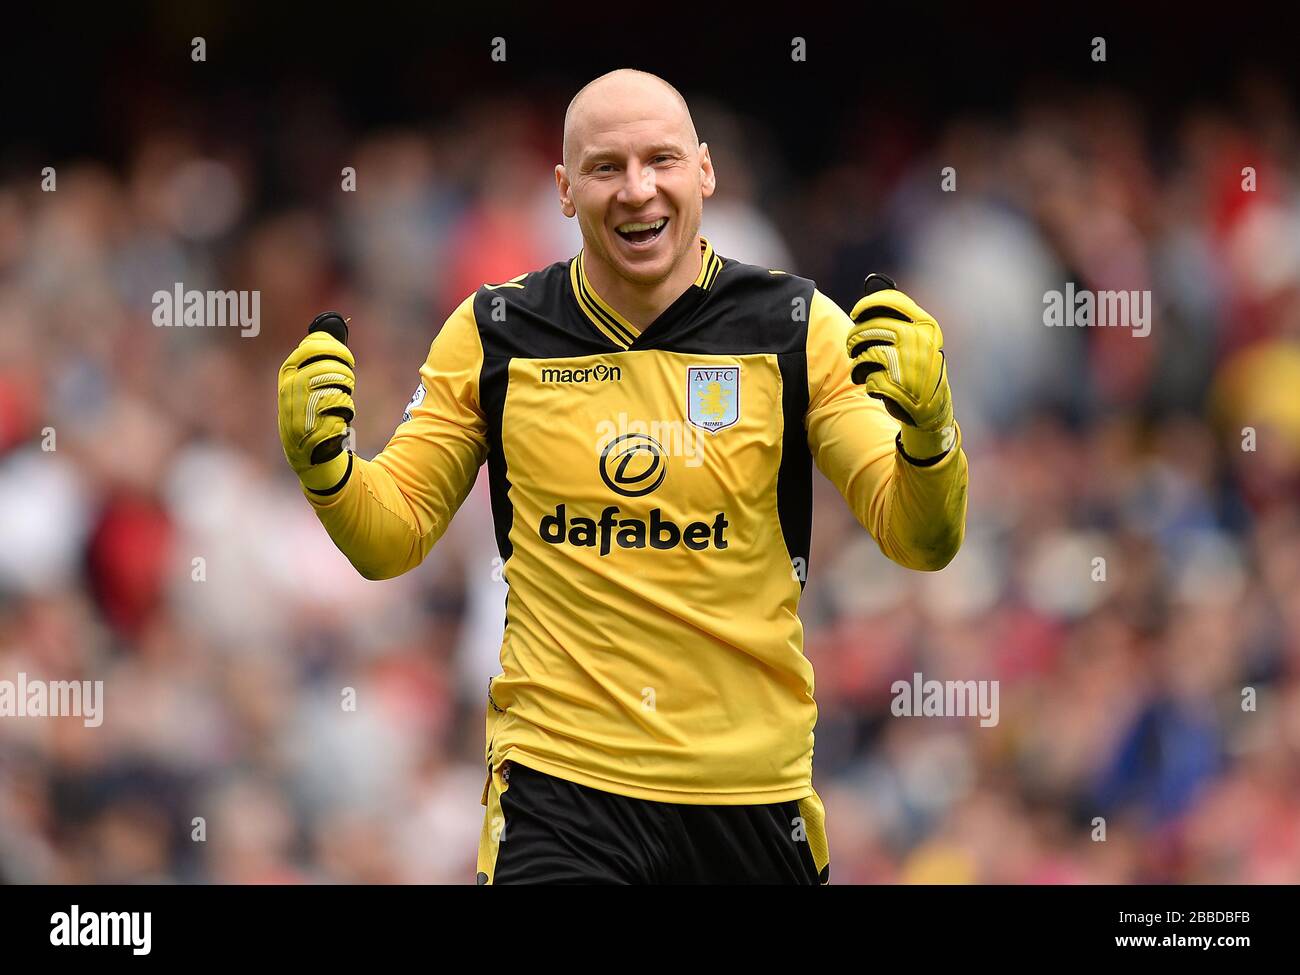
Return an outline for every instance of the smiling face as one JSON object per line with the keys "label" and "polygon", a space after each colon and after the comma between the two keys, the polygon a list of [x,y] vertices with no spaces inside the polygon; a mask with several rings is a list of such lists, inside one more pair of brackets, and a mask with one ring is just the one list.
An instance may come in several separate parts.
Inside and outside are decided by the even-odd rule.
{"label": "smiling face", "polygon": [[588,267],[596,260],[618,277],[637,287],[653,287],[671,276],[691,255],[700,227],[703,199],[713,194],[715,179],[707,145],[699,144],[686,105],[679,95],[659,78],[639,72],[619,71],[596,80],[575,97],[565,121],[564,164],[555,167],[562,212],[578,218]]}

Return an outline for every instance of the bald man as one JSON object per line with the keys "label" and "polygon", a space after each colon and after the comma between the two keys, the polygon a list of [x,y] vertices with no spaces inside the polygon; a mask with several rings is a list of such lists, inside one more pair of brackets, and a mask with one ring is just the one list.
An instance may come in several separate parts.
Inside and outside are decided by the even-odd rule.
{"label": "bald man", "polygon": [[324,330],[311,333],[285,362],[280,376],[280,427],[286,455],[322,524],[364,578],[387,579],[416,567],[442,535],[486,462],[498,548],[508,589],[500,674],[488,684],[479,883],[826,883],[830,865],[822,805],[812,785],[814,684],[797,609],[808,571],[813,463],[829,478],[887,557],[912,569],[936,571],[952,560],[964,535],[968,468],[953,415],[939,326],[884,276],[872,275],[850,317],[802,277],[723,258],[700,233],[703,204],[717,185],[713,164],[679,92],[653,74],[621,69],[590,82],[573,100],[565,118],[563,160],[555,169],[559,208],[580,224],[584,247],[574,258],[480,288],[458,305],[432,343],[414,396],[387,447],[369,462],[340,447],[353,414],[354,360],[346,345]]}

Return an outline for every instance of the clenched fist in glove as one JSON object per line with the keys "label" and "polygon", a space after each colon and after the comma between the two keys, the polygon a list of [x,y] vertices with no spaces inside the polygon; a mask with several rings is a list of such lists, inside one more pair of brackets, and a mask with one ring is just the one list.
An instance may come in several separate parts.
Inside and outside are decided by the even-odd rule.
{"label": "clenched fist in glove", "polygon": [[346,337],[346,325],[338,313],[324,313],[313,322],[312,329],[282,364],[279,374],[279,431],[286,458],[306,488],[316,494],[329,494],[342,487],[351,471],[352,454],[342,449],[347,430],[355,415],[353,396],[355,385],[353,354],[336,335]]}
{"label": "clenched fist in glove", "polygon": [[854,307],[850,316],[853,323],[847,338],[848,353],[852,361],[852,382],[863,385],[868,395],[882,400],[889,413],[902,424],[900,441],[904,456],[913,461],[936,462],[952,448],[956,434],[941,331],[936,321],[884,275],[871,274],[864,284],[864,295]]}

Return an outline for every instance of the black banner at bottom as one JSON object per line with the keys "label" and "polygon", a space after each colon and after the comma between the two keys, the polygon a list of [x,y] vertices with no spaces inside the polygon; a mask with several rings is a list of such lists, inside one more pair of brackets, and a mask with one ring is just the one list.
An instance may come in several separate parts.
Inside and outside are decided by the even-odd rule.
{"label": "black banner at bottom", "polygon": [[690,943],[693,956],[709,943],[731,958],[752,946],[766,953],[782,943],[802,950],[849,949],[866,959],[887,956],[915,957],[917,961],[1059,960],[1100,957],[1178,960],[1199,956],[1228,964],[1284,949],[1294,941],[1296,889],[1291,887],[826,887],[802,893],[736,888],[704,893],[685,888],[619,895],[576,889],[538,893],[465,887],[260,887],[136,886],[128,887],[0,887],[0,941],[7,961],[33,960],[124,964],[270,962],[330,965],[408,959],[413,948],[431,962],[458,959],[466,948],[521,946],[520,935],[547,939],[531,945],[556,945],[557,957],[604,944],[631,946],[633,957]]}

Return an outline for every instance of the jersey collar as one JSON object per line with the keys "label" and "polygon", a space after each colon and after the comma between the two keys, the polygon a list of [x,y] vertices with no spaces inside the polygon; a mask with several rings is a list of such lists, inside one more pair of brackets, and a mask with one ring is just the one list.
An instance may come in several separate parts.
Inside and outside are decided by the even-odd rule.
{"label": "jersey collar", "polygon": [[[597,330],[620,349],[628,349],[641,332],[610,306],[595,292],[587,278],[583,266],[583,251],[570,262],[570,277],[574,296],[579,308]],[[722,267],[722,260],[714,251],[707,238],[701,237],[702,269],[691,287],[706,291],[710,289]]]}

